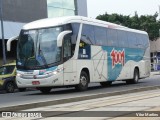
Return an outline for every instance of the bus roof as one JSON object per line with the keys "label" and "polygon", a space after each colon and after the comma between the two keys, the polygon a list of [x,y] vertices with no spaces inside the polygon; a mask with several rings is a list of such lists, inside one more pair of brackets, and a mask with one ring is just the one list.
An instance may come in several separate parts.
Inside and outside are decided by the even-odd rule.
{"label": "bus roof", "polygon": [[99,20],[91,18],[84,17],[80,16],[69,16],[65,17],[61,17],[53,18],[48,18],[35,21],[34,21],[23,26],[23,28],[24,30],[33,29],[43,28],[50,27],[58,26],[63,25],[69,23],[82,23],[94,25],[99,26],[110,28],[116,29],[120,29],[125,31],[129,31],[143,34],[148,34],[144,31],[142,31],[133,29],[123,26],[112,23]]}

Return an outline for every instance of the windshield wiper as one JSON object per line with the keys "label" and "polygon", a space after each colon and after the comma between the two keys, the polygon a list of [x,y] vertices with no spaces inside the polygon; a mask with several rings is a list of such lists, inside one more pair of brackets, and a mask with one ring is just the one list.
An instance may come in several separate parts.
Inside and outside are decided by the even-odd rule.
{"label": "windshield wiper", "polygon": [[40,43],[39,45],[38,54],[37,58],[36,58],[39,63],[41,64],[41,60],[43,62],[44,66],[48,68],[48,66],[45,58],[43,52],[40,48]]}

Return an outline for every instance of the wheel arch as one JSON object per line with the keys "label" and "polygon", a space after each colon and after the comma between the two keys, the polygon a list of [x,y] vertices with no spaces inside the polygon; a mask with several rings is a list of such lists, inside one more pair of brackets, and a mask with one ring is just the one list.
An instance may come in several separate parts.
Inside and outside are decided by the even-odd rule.
{"label": "wheel arch", "polygon": [[[135,70],[138,70],[139,77],[140,79],[140,70],[138,66],[135,66],[134,71],[135,73]],[[133,74],[134,74],[134,73],[133,72]]]}
{"label": "wheel arch", "polygon": [[81,73],[82,71],[86,72],[89,78],[89,83],[90,81],[90,72],[88,68],[85,67],[81,69]]}
{"label": "wheel arch", "polygon": [[17,85],[15,81],[16,80],[9,79],[7,80],[5,80],[4,84],[4,88],[9,82],[10,84],[10,82],[14,84],[15,87],[17,87]]}

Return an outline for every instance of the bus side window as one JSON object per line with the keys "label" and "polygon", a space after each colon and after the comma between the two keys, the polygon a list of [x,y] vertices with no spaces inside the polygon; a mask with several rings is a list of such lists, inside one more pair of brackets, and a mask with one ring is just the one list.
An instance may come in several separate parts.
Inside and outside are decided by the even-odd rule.
{"label": "bus side window", "polygon": [[128,40],[130,49],[131,48],[137,48],[137,44],[138,46],[137,42],[136,33],[131,32],[127,32]]}
{"label": "bus side window", "polygon": [[71,39],[70,35],[68,35],[65,37],[64,38],[63,47],[64,45],[63,50],[63,56],[65,61],[69,59],[70,58],[72,54],[71,53]]}
{"label": "bus side window", "polygon": [[117,34],[118,36],[117,31],[116,29],[108,29],[107,32],[107,38],[108,46],[118,46],[119,44],[118,37]]}
{"label": "bus side window", "polygon": [[74,40],[77,40],[77,36],[76,35],[72,35],[71,37],[71,41],[72,45],[71,47],[72,51],[71,49],[72,55],[74,55],[74,53],[76,45],[76,41]]}
{"label": "bus side window", "polygon": [[80,24],[78,23],[71,23],[73,35],[71,37],[71,42],[72,44],[71,49],[72,49],[71,52],[72,50],[72,55],[74,55],[76,45],[77,39],[77,38],[79,31]]}
{"label": "bus side window", "polygon": [[106,36],[107,32],[106,34],[106,29],[102,27],[99,27],[95,26],[94,29],[95,35],[95,39],[96,45],[100,45],[105,46],[107,45],[107,34]]}
{"label": "bus side window", "polygon": [[81,39],[82,40],[86,43],[89,44],[95,44],[94,35],[94,27],[91,25],[83,24],[82,32]]}
{"label": "bus side window", "polygon": [[81,38],[81,42],[88,44],[90,44],[90,40],[91,41],[89,37],[85,35],[82,35]]}
{"label": "bus side window", "polygon": [[137,47],[139,48],[143,48],[142,44],[143,45],[144,44],[142,39],[142,35],[140,34],[136,34],[137,42]]}
{"label": "bus side window", "polygon": [[143,45],[145,48],[149,46],[149,39],[147,35],[142,35]]}
{"label": "bus side window", "polygon": [[118,36],[119,46],[122,47],[128,47],[128,43],[127,34],[125,31],[119,30],[118,32]]}
{"label": "bus side window", "polygon": [[146,49],[144,48],[148,47],[149,43],[147,42],[149,41],[147,35],[143,34],[137,34],[137,42],[139,46],[139,48],[141,48]]}

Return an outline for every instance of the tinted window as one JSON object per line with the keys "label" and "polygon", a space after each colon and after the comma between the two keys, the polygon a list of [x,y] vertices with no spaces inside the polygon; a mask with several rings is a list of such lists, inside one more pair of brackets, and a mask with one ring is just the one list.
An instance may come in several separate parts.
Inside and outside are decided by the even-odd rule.
{"label": "tinted window", "polygon": [[117,30],[113,29],[108,29],[107,32],[107,37],[108,45],[111,46],[118,46],[117,32]]}
{"label": "tinted window", "polygon": [[71,42],[69,34],[67,37],[66,36],[63,44],[64,44],[64,50],[63,55],[64,53],[64,58],[69,59],[67,58],[71,57]]}
{"label": "tinted window", "polygon": [[73,36],[72,34],[71,40],[73,44],[76,44],[77,38],[79,31],[80,24],[78,23],[73,23],[72,26],[72,30]]}
{"label": "tinted window", "polygon": [[15,67],[16,66],[4,66],[0,67],[0,75],[2,75],[11,74],[13,71]]}
{"label": "tinted window", "polygon": [[127,33],[124,31],[119,30],[117,31],[118,35],[119,46],[122,47],[128,47],[128,44]]}
{"label": "tinted window", "polygon": [[136,34],[137,42],[137,47],[139,48],[143,48],[143,40],[141,39],[143,39],[141,34]]}
{"label": "tinted window", "polygon": [[94,27],[95,35],[95,40],[97,45],[107,45],[106,34],[106,29],[102,27]]}
{"label": "tinted window", "polygon": [[142,35],[143,46],[146,47],[150,46],[149,45],[149,39],[147,35]]}
{"label": "tinted window", "polygon": [[138,47],[137,46],[137,44],[136,33],[131,32],[127,32],[128,39],[129,47],[134,48]]}
{"label": "tinted window", "polygon": [[90,25],[83,24],[82,32],[81,36],[81,40],[88,44],[95,44],[94,35],[94,27]]}
{"label": "tinted window", "polygon": [[145,48],[148,47],[149,44],[148,40],[149,42],[148,36],[144,34],[137,34],[137,44],[141,46],[141,48]]}

